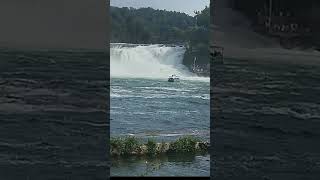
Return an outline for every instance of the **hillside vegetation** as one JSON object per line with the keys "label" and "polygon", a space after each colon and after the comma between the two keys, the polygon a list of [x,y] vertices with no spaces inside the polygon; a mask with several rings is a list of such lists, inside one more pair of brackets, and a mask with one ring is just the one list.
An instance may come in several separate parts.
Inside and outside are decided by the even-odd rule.
{"label": "hillside vegetation", "polygon": [[162,10],[156,10],[152,8],[139,8],[139,9],[123,7],[122,8],[116,7],[111,7],[111,24],[112,28],[111,35],[111,42],[113,43],[117,42],[126,43],[139,43],[146,44],[150,43],[169,44],[184,44],[187,48],[186,56],[184,62],[188,66],[192,63],[195,56],[205,58],[198,58],[201,65],[209,62],[207,57],[208,57],[209,32],[210,18],[210,12],[209,7],[205,7],[202,11],[197,12],[194,17],[188,15],[184,13]]}

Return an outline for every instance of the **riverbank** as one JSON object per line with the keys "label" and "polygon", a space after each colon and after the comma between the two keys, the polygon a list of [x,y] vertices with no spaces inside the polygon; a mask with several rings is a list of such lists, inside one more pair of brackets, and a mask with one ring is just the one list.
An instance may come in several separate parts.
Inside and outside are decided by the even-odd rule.
{"label": "riverbank", "polygon": [[178,140],[171,142],[165,142],[157,143],[155,140],[148,139],[146,143],[134,137],[126,137],[111,138],[110,143],[110,153],[112,156],[135,155],[152,155],[172,153],[191,153],[208,152],[209,146],[208,142],[199,141],[198,139],[191,136],[180,137]]}
{"label": "riverbank", "polygon": [[133,137],[111,138],[111,175],[114,176],[189,176],[209,176],[210,172],[210,155],[208,151],[209,143],[200,141],[192,136],[184,136],[175,141],[158,143],[155,141],[150,139],[145,141]]}
{"label": "riverbank", "polygon": [[315,65],[319,66],[320,64],[320,53],[319,51],[311,50],[304,50],[306,51],[298,50],[290,50],[278,48],[262,48],[250,49],[244,48],[226,47],[224,53],[225,51],[225,58],[229,58],[241,60],[251,60],[252,62],[271,63],[278,63],[276,62],[292,64],[311,65]]}
{"label": "riverbank", "polygon": [[293,64],[310,64],[315,65],[320,64],[320,52],[315,49],[287,49],[283,48],[277,39],[262,35],[254,31],[254,30],[251,26],[251,22],[248,18],[238,11],[233,10],[227,1],[217,2],[213,8],[214,12],[214,22],[211,26],[213,44],[224,47],[224,57],[226,58],[252,60],[252,62],[274,62],[272,63],[281,62]]}
{"label": "riverbank", "polygon": [[199,76],[209,77],[210,75],[210,58],[209,46],[208,44],[204,44],[204,45],[197,47],[197,45],[190,45],[190,47],[186,49],[183,59],[183,63],[189,70],[190,71],[198,75]]}

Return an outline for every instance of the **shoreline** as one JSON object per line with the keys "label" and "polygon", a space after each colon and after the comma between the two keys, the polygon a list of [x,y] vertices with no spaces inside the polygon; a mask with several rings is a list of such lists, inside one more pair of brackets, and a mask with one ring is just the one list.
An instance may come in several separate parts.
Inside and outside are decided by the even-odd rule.
{"label": "shoreline", "polygon": [[244,48],[226,47],[225,49],[225,53],[224,57],[227,59],[230,58],[240,60],[242,59],[252,61],[264,63],[270,63],[274,62],[279,63],[288,63],[292,64],[311,65],[320,65],[320,52],[315,51],[311,52],[298,50],[290,50],[278,48],[262,48],[250,49]]}
{"label": "shoreline", "polygon": [[110,152],[111,156],[139,156],[148,155],[155,156],[153,155],[174,154],[188,154],[203,153],[207,152],[208,153],[210,145],[209,142],[205,142],[191,136],[180,137],[180,138],[172,142],[162,142],[160,143],[150,139],[145,143],[141,142],[141,140],[134,137],[128,137],[115,137],[110,139]]}
{"label": "shoreline", "polygon": [[269,37],[255,31],[251,24],[251,22],[245,15],[238,11],[233,9],[227,1],[225,2],[219,2],[213,7],[214,13],[214,23],[211,23],[211,45],[216,45],[224,47],[224,58],[242,59],[253,60],[259,62],[283,62],[293,64],[301,64],[320,65],[320,51],[315,48],[311,49],[301,49],[304,47],[297,47],[293,49],[287,49],[283,47],[277,38]]}

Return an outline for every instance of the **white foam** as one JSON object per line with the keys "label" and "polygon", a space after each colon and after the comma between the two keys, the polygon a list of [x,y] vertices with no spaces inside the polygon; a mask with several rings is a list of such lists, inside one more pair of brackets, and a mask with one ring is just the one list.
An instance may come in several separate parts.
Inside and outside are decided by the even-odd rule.
{"label": "white foam", "polygon": [[176,46],[172,47],[161,45],[135,45],[131,44],[115,43],[111,43],[110,56],[111,61],[110,65],[111,77],[122,78],[142,78],[161,79],[166,80],[170,75],[175,74],[179,76],[182,80],[201,81],[209,81],[209,78],[199,77],[193,73],[189,72],[187,67],[182,64],[183,57],[185,52],[185,47],[180,46]]}

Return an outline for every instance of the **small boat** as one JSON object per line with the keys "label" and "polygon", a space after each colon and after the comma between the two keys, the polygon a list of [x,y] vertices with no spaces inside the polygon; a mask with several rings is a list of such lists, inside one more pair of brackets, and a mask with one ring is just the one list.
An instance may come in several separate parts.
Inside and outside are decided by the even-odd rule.
{"label": "small boat", "polygon": [[179,81],[180,80],[178,76],[176,75],[171,75],[170,77],[169,75],[168,82],[172,82]]}

